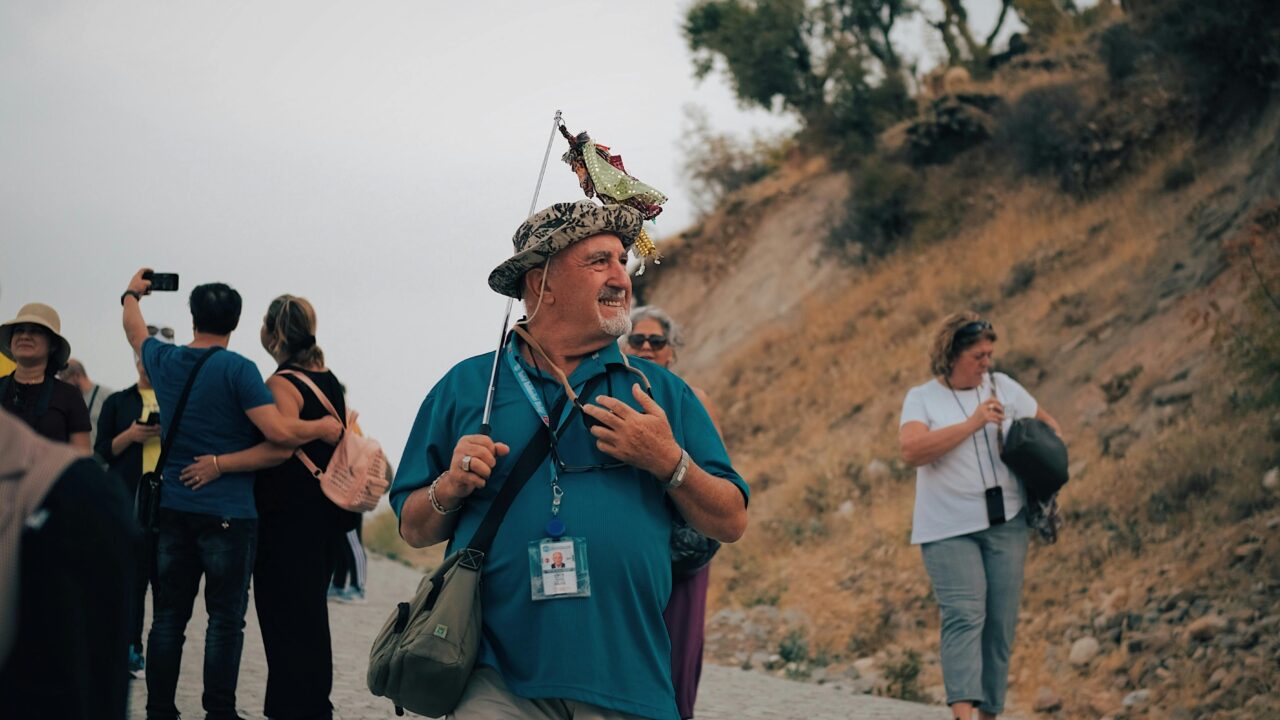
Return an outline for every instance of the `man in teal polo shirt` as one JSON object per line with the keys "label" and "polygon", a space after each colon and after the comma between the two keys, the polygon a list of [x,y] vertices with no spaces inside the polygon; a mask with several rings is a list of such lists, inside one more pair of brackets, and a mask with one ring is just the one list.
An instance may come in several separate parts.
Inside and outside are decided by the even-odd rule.
{"label": "man in teal polo shirt", "polygon": [[[556,204],[530,217],[515,233],[515,255],[490,274],[489,285],[501,294],[524,299],[529,315],[502,350],[491,421],[493,438],[479,434],[493,354],[474,357],[457,364],[428,394],[414,423],[390,497],[404,538],[418,548],[449,540],[450,550],[468,544],[521,451],[541,423],[565,430],[516,498],[485,561],[482,594],[484,637],[477,667],[453,717],[632,718],[678,719],[670,676],[670,646],[662,615],[671,587],[669,537],[675,511],[702,533],[728,543],[745,531],[748,488],[733,466],[704,408],[684,381],[657,365],[637,358],[628,366],[615,341],[630,328],[631,282],[626,270],[627,251],[641,229],[642,217],[630,208],[584,201]],[[585,413],[597,423],[591,428],[571,403],[558,419],[548,414],[566,394],[565,384],[584,395]]]}

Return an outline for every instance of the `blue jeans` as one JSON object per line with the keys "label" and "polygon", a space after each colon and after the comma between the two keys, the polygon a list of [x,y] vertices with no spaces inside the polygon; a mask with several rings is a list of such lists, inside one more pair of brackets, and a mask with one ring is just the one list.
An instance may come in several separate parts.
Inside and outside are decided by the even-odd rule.
{"label": "blue jeans", "polygon": [[250,576],[256,550],[257,520],[228,518],[162,509],[157,520],[157,576],[153,587],[154,609],[146,658],[147,714],[148,720],[171,720],[178,717],[175,696],[187,626],[202,574],[205,578],[205,602],[208,618],[204,652],[202,704],[210,720],[228,720],[236,717],[235,701]]}
{"label": "blue jeans", "polygon": [[991,714],[1003,713],[1007,685],[1009,662],[1017,621],[1030,530],[1023,511],[1014,518],[982,531],[923,544],[922,554],[941,612],[941,659],[948,704],[966,701]]}

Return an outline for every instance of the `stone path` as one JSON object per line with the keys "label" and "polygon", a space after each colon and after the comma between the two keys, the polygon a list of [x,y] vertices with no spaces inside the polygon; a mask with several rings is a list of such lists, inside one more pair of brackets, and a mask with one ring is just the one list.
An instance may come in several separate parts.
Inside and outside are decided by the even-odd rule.
{"label": "stone path", "polygon": [[[735,720],[743,718],[775,718],[781,720],[944,720],[949,714],[942,708],[838,691],[828,687],[795,682],[729,667],[705,666],[697,710],[699,720]],[[379,720],[396,717],[389,701],[370,695],[364,682],[369,645],[396,603],[408,599],[416,588],[420,576],[415,570],[373,555],[369,562],[367,601],[361,604],[330,603],[335,675],[331,699],[341,720]],[[260,720],[265,687],[266,663],[255,613],[251,606],[246,618],[247,623],[237,699],[243,718]],[[202,599],[198,599],[188,629],[178,693],[178,708],[188,720],[196,720],[205,716],[200,704],[202,652],[206,622]],[[136,680],[132,682],[130,720],[145,720],[146,681]]]}

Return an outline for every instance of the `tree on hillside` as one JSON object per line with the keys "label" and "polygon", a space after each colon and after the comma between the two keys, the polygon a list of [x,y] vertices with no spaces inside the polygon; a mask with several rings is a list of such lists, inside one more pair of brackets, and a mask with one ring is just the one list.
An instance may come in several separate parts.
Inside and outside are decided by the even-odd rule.
{"label": "tree on hillside", "polygon": [[915,69],[895,45],[891,34],[900,22],[920,13],[938,31],[947,50],[949,65],[967,65],[976,71],[984,71],[992,48],[1012,9],[1023,21],[1062,12],[1058,0],[1002,0],[999,15],[990,32],[981,41],[973,32],[963,0],[697,0],[685,15],[684,35],[694,55],[695,75],[702,79],[718,68],[725,70],[741,103],[796,113],[813,139],[835,142],[841,149],[859,151],[872,146],[877,133],[915,110],[908,100]]}
{"label": "tree on hillside", "polygon": [[773,110],[795,111],[807,131],[819,139],[833,141],[844,150],[861,150],[871,146],[877,133],[911,111],[902,57],[889,38],[896,21],[916,11],[912,0],[699,0],[688,10],[683,31],[695,58],[695,75],[703,79],[722,63],[741,102]]}
{"label": "tree on hillside", "polygon": [[1031,3],[1052,3],[1053,0],[1000,0],[1000,14],[986,39],[979,43],[973,34],[973,29],[969,27],[969,14],[960,0],[938,0],[937,4],[941,6],[942,14],[941,19],[928,19],[929,24],[942,36],[942,45],[947,47],[947,65],[968,65],[979,70],[987,67],[987,59],[991,57],[991,50],[1009,14],[1009,9],[1016,5]]}

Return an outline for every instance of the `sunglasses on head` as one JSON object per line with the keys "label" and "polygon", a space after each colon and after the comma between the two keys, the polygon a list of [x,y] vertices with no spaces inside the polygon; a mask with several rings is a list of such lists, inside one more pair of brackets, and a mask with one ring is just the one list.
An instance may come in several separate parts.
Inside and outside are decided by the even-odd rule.
{"label": "sunglasses on head", "polygon": [[979,320],[967,324],[958,330],[956,335],[961,336],[977,334],[991,329],[992,326],[990,322],[983,320]]}
{"label": "sunglasses on head", "polygon": [[637,350],[642,348],[646,341],[653,350],[660,350],[668,345],[668,339],[665,335],[653,334],[649,335],[641,334],[631,334],[627,336],[627,341],[630,347]]}
{"label": "sunglasses on head", "polygon": [[173,328],[169,327],[160,327],[152,325],[148,325],[147,328],[149,336],[155,336],[158,334],[169,340],[173,340],[175,335]]}

